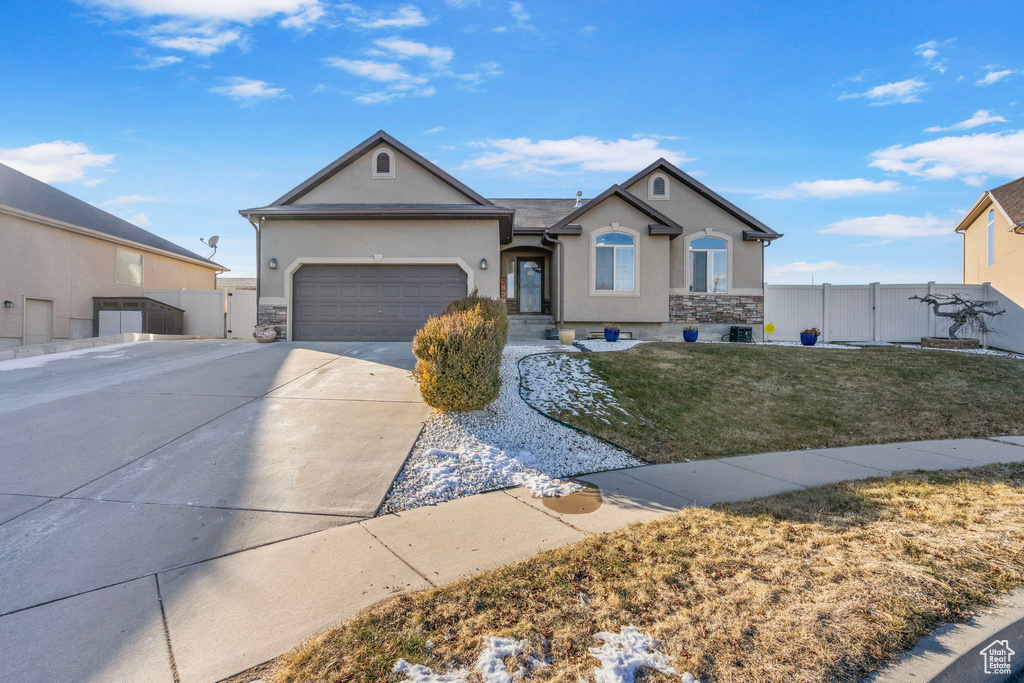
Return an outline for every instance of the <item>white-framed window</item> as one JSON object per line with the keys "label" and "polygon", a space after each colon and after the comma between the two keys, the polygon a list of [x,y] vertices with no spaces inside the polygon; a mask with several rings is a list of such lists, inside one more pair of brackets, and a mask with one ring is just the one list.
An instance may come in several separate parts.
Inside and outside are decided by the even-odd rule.
{"label": "white-framed window", "polygon": [[395,178],[395,157],[392,151],[388,149],[379,149],[372,154],[371,161],[371,178]]}
{"label": "white-framed window", "polygon": [[650,200],[666,200],[670,199],[670,186],[668,178],[665,174],[657,173],[652,176],[649,180],[648,192]]}
{"label": "white-framed window", "polygon": [[595,291],[619,291],[630,292],[635,290],[635,238],[631,235],[620,232],[606,232],[595,237]]}
{"label": "white-framed window", "polygon": [[144,277],[143,266],[143,254],[137,253],[118,248],[116,250],[116,266],[115,279],[117,283],[141,287],[143,286]]}
{"label": "white-framed window", "polygon": [[995,257],[995,247],[994,243],[995,229],[995,214],[993,209],[990,209],[987,218],[987,263],[988,267],[992,267],[994,265]]}
{"label": "white-framed window", "polygon": [[691,275],[690,292],[728,292],[728,242],[724,239],[708,236],[693,239],[689,242],[688,249]]}

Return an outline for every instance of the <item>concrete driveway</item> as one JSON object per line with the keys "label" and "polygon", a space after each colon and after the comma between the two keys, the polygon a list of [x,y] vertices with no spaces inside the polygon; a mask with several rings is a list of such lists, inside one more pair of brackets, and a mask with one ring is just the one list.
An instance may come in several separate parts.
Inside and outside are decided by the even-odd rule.
{"label": "concrete driveway", "polygon": [[[128,671],[132,680],[169,679],[172,668],[156,574],[372,517],[403,464],[428,412],[408,374],[414,362],[409,343],[257,343],[198,340],[143,343],[94,349],[90,353],[62,359],[42,359],[34,368],[13,360],[16,369],[0,371],[0,607],[0,680],[121,680]],[[169,665],[139,668],[147,656]],[[88,648],[74,645],[88,634]]]}

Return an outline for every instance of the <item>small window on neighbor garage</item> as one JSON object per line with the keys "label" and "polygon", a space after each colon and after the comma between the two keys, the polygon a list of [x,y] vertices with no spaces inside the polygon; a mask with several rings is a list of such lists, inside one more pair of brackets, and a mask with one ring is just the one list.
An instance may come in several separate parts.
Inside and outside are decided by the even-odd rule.
{"label": "small window on neighbor garage", "polygon": [[143,254],[132,252],[118,248],[116,251],[116,282],[122,284],[140,287],[143,287]]}

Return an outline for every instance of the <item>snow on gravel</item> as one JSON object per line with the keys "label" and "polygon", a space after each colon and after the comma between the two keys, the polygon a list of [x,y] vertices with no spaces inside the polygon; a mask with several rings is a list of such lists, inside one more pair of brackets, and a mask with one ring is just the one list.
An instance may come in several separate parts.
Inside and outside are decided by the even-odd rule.
{"label": "snow on gravel", "polygon": [[[0,371],[18,370],[41,367],[49,362],[100,353],[105,355],[90,356],[94,358],[108,358],[121,357],[125,348],[142,342],[126,342],[122,343],[100,346],[57,353],[45,354],[0,361]],[[121,349],[116,353],[108,353]]]}
{"label": "snow on gravel", "polygon": [[621,351],[630,349],[637,345],[647,343],[640,340],[620,340],[616,342],[609,342],[602,339],[587,339],[585,340],[576,340],[575,345],[584,351],[589,352]]}
{"label": "snow on gravel", "polygon": [[641,461],[621,450],[557,423],[539,414],[520,398],[518,361],[525,356],[550,351],[548,347],[510,346],[505,348],[501,371],[503,385],[498,399],[484,410],[472,412],[432,411],[412,452],[382,508],[382,514],[434,504],[494,489],[512,486],[527,486],[538,496],[560,496],[579,490],[579,486],[559,479],[586,473],[643,465]]}
{"label": "snow on gravel", "polygon": [[587,359],[565,354],[535,356],[523,360],[520,365],[524,390],[524,399],[532,405],[550,414],[565,412],[573,415],[590,414],[609,424],[612,418],[622,422],[621,417],[628,414],[615,397],[612,389],[596,375]]}
{"label": "snow on gravel", "polygon": [[980,355],[1000,356],[1018,359],[1024,359],[1024,355],[1011,352],[998,350],[989,348],[971,349],[946,349],[927,347],[923,347],[918,345],[900,344],[891,344],[903,348],[917,349],[924,351],[948,351]]}

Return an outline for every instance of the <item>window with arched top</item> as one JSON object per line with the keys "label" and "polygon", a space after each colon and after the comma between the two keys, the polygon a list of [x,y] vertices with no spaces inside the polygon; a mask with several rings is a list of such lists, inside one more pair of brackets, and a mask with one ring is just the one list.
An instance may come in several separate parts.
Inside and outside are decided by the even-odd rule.
{"label": "window with arched top", "polygon": [[709,236],[691,239],[688,248],[689,253],[691,277],[690,292],[728,292],[728,242],[724,239]]}
{"label": "window with arched top", "polygon": [[375,152],[372,158],[372,177],[377,178],[395,178],[395,163],[394,154],[389,150],[383,149]]}
{"label": "window with arched top", "polygon": [[635,291],[635,238],[631,235],[619,232],[609,232],[598,235],[595,239],[595,289],[607,291]]}
{"label": "window with arched top", "polygon": [[662,200],[669,199],[669,186],[668,179],[662,174],[658,174],[651,177],[649,181],[649,199],[658,200]]}
{"label": "window with arched top", "polygon": [[994,243],[995,229],[995,217],[994,210],[990,208],[987,218],[987,263],[988,267],[992,267],[994,265],[995,257],[995,247]]}

